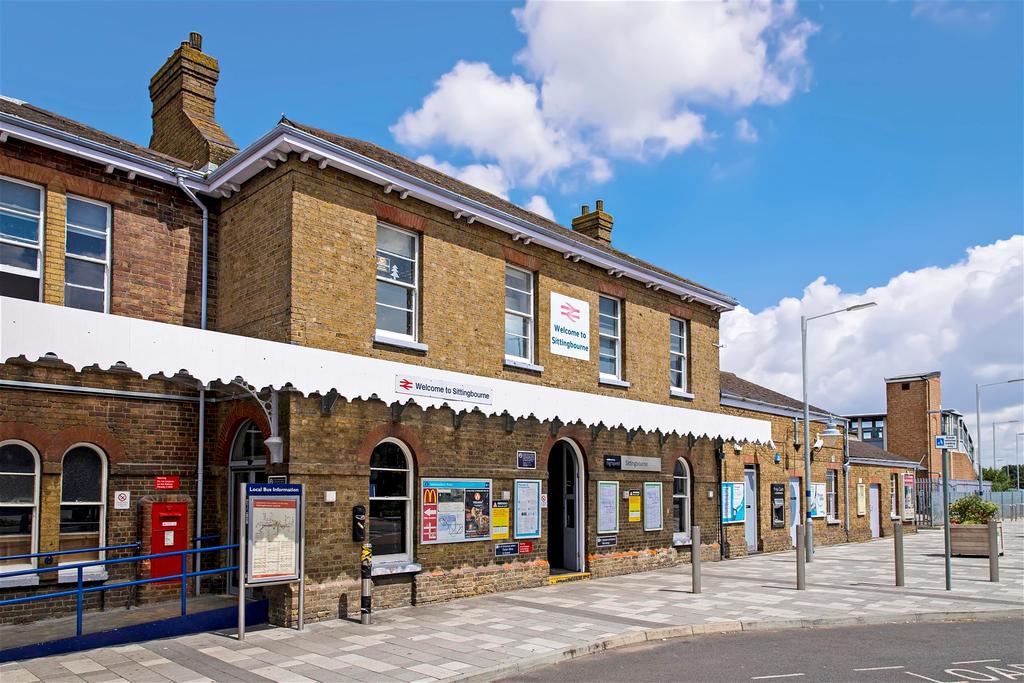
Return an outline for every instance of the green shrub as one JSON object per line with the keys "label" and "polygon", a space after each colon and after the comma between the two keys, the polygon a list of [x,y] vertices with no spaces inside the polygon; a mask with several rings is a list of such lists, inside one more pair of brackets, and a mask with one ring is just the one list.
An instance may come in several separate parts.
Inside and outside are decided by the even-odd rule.
{"label": "green shrub", "polygon": [[997,513],[999,509],[995,503],[983,499],[977,494],[958,499],[949,506],[950,519],[953,524],[987,524]]}

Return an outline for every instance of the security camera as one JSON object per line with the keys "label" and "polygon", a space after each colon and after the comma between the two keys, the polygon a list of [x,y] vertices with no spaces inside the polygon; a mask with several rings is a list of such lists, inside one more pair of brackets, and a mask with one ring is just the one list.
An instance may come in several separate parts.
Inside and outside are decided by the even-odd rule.
{"label": "security camera", "polygon": [[812,446],[812,451],[818,451],[822,449],[824,444],[822,440],[819,435],[815,440],[814,444]]}

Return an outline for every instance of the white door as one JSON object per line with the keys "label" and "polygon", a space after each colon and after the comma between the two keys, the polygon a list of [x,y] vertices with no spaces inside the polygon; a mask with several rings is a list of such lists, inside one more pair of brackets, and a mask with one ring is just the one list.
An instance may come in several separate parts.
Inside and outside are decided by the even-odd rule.
{"label": "white door", "polygon": [[792,546],[796,547],[797,543],[796,534],[798,526],[800,522],[800,479],[795,477],[789,479],[789,503],[790,525],[790,531]]}
{"label": "white door", "polygon": [[869,488],[869,517],[871,537],[876,538],[880,537],[880,511],[879,507],[880,487],[878,484],[871,484]]}
{"label": "white door", "polygon": [[758,548],[757,510],[758,512],[757,499],[757,477],[755,468],[747,468],[744,470],[745,480],[745,533],[748,550],[757,552]]}

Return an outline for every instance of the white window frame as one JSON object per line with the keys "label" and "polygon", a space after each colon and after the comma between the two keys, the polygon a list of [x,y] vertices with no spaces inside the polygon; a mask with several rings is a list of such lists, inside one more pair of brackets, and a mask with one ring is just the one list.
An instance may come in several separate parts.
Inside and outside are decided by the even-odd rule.
{"label": "white window frame", "polygon": [[826,469],[826,518],[828,522],[838,522],[838,470],[834,469]]}
{"label": "white window frame", "polygon": [[[33,512],[32,522],[30,532],[31,537],[29,554],[38,554],[40,502],[40,490],[41,458],[37,449],[29,443],[18,439],[9,439],[0,441],[0,446],[15,445],[25,448],[32,456],[34,460],[34,469],[32,474],[12,473],[2,473],[6,476],[33,476],[33,501],[31,505]],[[31,558],[23,562],[0,567],[0,573],[36,568],[38,564],[38,558]],[[14,582],[15,579],[20,579],[19,584],[29,582],[34,585],[38,583],[38,575],[27,577],[10,577],[9,581]],[[27,506],[22,503],[5,503],[0,500],[0,508],[13,507],[22,508]]]}
{"label": "white window frame", "polygon": [[902,483],[900,475],[895,473],[890,473],[890,519],[896,520],[900,519],[901,510],[899,496]]}
{"label": "white window frame", "polygon": [[[104,285],[103,289],[104,313],[109,313],[110,307],[111,274],[112,212],[112,206],[108,203],[102,202],[77,195],[67,194],[68,204],[72,200],[103,207],[106,212],[105,238],[106,251],[104,260],[68,253],[68,239],[67,235],[71,227],[69,219],[70,211],[66,209],[65,214],[65,264],[68,259],[104,266]],[[70,287],[90,291],[99,291],[95,288],[72,284],[67,281],[65,265],[65,302],[66,300],[66,289]],[[90,227],[74,225],[78,229],[94,233],[95,229]]]}
{"label": "white window frame", "polygon": [[[391,437],[386,437],[377,443],[371,451],[371,464],[372,462],[372,451],[384,443],[390,443],[398,446],[406,460],[406,487],[407,495],[402,497],[388,496],[370,496],[369,501],[381,500],[383,501],[404,500],[406,520],[405,529],[405,542],[406,552],[386,555],[376,555],[374,559],[375,563],[392,563],[411,562],[413,558],[413,529],[415,525],[412,506],[414,478],[414,463],[411,451],[405,443],[398,439]],[[387,471],[403,471],[392,468],[371,467],[370,470]],[[367,512],[367,521],[370,521],[370,510],[368,505]],[[366,483],[369,487],[369,477]],[[367,539],[369,543],[369,533]]]}
{"label": "white window frame", "polygon": [[[688,462],[683,458],[678,458],[673,466],[672,495],[673,525],[673,543],[678,544],[686,544],[691,542],[692,518],[692,494],[693,474]],[[686,518],[683,532],[676,532],[675,529],[678,523],[675,516],[677,499],[685,500],[684,509]],[[683,494],[677,494],[675,484],[676,477],[675,472],[675,467],[681,464],[685,474],[686,486]]]}
{"label": "white window frame", "polygon": [[[0,271],[21,276],[38,278],[39,284],[38,288],[37,301],[42,302],[45,261],[45,234],[46,194],[45,187],[6,176],[0,175],[0,179],[9,182],[36,189],[40,194],[40,206],[38,219],[38,240],[34,245],[0,236],[0,242],[23,248],[34,248],[38,250],[37,268],[34,272],[26,269],[0,264]],[[29,213],[4,207],[1,211],[8,212],[12,214],[29,218],[34,217]]]}
{"label": "white window frame", "polygon": [[[598,357],[599,378],[603,379],[622,380],[622,328],[623,300],[615,297],[600,295],[598,309],[598,330],[599,334]],[[616,306],[616,328],[614,337],[606,334],[602,331],[600,323],[602,317],[606,318],[611,317],[601,313],[600,300],[606,300],[614,302]],[[601,370],[601,339],[612,339],[615,343],[615,374],[606,373]]]}
{"label": "white window frame", "polygon": [[[420,235],[414,231],[404,230],[387,223],[378,221],[376,230],[385,229],[392,230],[413,237],[413,281],[412,285],[377,274],[375,269],[375,282],[379,281],[403,287],[412,290],[412,335],[404,334],[382,329],[376,326],[376,306],[380,305],[397,310],[407,311],[376,301],[376,287],[375,290],[375,336],[414,342],[418,342],[419,338],[420,258]],[[374,254],[375,259],[380,246],[375,245]],[[394,256],[405,259],[406,257],[395,253]]]}
{"label": "white window frame", "polygon": [[[506,297],[509,289],[527,295],[528,299],[527,313],[510,309],[506,306],[504,310],[506,315],[511,315],[527,320],[526,356],[517,356],[505,353],[505,359],[522,362],[530,364],[534,363],[535,331],[535,317],[534,313],[536,282],[535,274],[531,271],[508,264],[506,264],[506,272],[513,271],[526,277],[530,283],[530,291],[528,292],[509,286],[506,279],[505,287]],[[505,335],[506,339],[510,335],[506,324]],[[517,333],[513,336],[520,337]]]}
{"label": "white window frame", "polygon": [[[689,321],[679,318],[670,318],[670,335],[669,356],[670,364],[669,368],[670,388],[682,392],[689,392],[688,355],[689,327]],[[681,385],[677,385],[674,381],[671,361],[675,357],[682,357],[682,369]],[[679,338],[679,335],[673,334],[673,323],[680,323],[682,330],[682,352],[675,351],[672,347],[673,338]]]}
{"label": "white window frame", "polygon": [[[84,447],[93,451],[99,455],[101,463],[101,479],[100,502],[98,547],[104,547],[106,543],[107,519],[107,502],[109,467],[109,462],[106,454],[101,448],[94,444],[86,442],[78,442],[67,448],[61,458],[62,470],[60,486],[61,491],[58,509],[66,505],[71,506],[97,506],[95,502],[81,502],[65,503],[63,499],[63,466],[64,460],[69,453],[77,448]],[[106,568],[102,565],[93,565],[83,568],[83,573],[86,580],[97,580],[107,578]],[[77,574],[76,570],[58,571],[58,581],[62,583],[77,581]],[[75,564],[79,561],[58,559],[58,565],[69,564]],[[106,553],[102,550],[98,552],[97,559],[101,561],[106,559]],[[61,538],[64,534],[59,531],[59,516],[58,518],[58,548]],[[61,554],[58,558],[69,557]]]}

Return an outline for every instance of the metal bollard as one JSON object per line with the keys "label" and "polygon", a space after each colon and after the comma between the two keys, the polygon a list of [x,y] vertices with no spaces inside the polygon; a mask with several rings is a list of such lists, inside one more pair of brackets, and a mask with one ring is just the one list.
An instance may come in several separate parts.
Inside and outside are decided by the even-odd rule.
{"label": "metal bollard", "polygon": [[363,543],[361,553],[361,587],[360,620],[362,625],[370,625],[372,622],[372,545],[369,543]]}
{"label": "metal bollard", "polygon": [[995,520],[989,520],[988,525],[989,565],[990,582],[999,582],[999,566],[998,543],[998,522]]}
{"label": "metal bollard", "polygon": [[693,526],[691,532],[691,559],[692,581],[692,594],[701,594],[701,583],[700,530],[700,526]]}
{"label": "metal bollard", "polygon": [[805,546],[804,525],[797,525],[796,532],[797,545],[796,549],[797,565],[797,590],[806,590],[805,564],[806,560],[804,546]]}
{"label": "metal bollard", "polygon": [[894,546],[895,568],[895,578],[896,586],[901,587],[905,586],[904,565],[903,532],[903,526],[901,521],[894,521]]}

